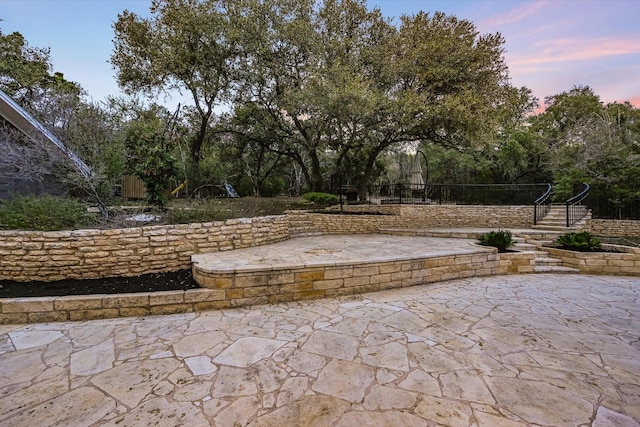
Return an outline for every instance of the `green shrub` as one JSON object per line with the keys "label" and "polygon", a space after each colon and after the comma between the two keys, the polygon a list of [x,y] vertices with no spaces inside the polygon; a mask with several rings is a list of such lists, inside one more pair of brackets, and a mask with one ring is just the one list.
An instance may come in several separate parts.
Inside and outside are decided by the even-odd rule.
{"label": "green shrub", "polygon": [[303,195],[302,198],[313,203],[320,206],[328,206],[339,203],[339,198],[335,195],[326,193],[316,192],[310,192]]}
{"label": "green shrub", "polygon": [[509,247],[513,245],[512,235],[510,231],[498,230],[500,231],[492,231],[488,233],[483,234],[479,239],[480,244],[485,246],[489,246],[498,248],[498,252],[502,253],[506,252]]}
{"label": "green shrub", "polygon": [[169,208],[166,214],[166,219],[169,224],[184,224],[193,223],[208,222],[229,219],[225,217],[221,218],[219,214],[208,210],[204,207],[197,207],[193,208]]}
{"label": "green shrub", "polygon": [[580,251],[587,251],[600,248],[602,243],[588,231],[578,232],[579,233],[572,232],[563,234],[557,238],[556,242],[563,248]]}
{"label": "green shrub", "polygon": [[286,197],[274,198],[266,198],[244,197],[235,199],[229,198],[209,199],[197,202],[174,200],[166,216],[167,222],[171,224],[219,221],[235,218],[247,218],[271,215],[283,215],[287,210],[304,208],[304,204],[300,198],[290,198]]}
{"label": "green shrub", "polygon": [[81,228],[91,224],[91,217],[88,213],[85,205],[78,201],[66,198],[47,195],[40,196],[18,196],[6,201],[0,201],[0,229],[14,229],[48,231]]}

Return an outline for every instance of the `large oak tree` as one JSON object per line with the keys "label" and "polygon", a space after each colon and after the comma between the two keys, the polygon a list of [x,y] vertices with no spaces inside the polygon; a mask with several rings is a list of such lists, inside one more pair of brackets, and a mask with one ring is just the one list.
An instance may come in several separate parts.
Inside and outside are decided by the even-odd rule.
{"label": "large oak tree", "polygon": [[[404,16],[397,27],[383,17],[378,9],[369,10],[363,0],[327,0],[318,4],[312,1],[291,3],[286,1],[270,0],[258,3],[264,8],[246,24],[248,38],[243,44],[246,54],[242,91],[236,101],[236,131],[255,136],[274,150],[289,156],[301,166],[311,190],[320,190],[329,173],[347,173],[354,184],[367,184],[372,179],[378,155],[404,143],[427,140],[436,144],[459,147],[478,141],[483,132],[494,131],[499,119],[499,109],[508,87],[507,70],[502,57],[503,38],[499,35],[479,35],[472,23],[439,13]],[[322,167],[322,157],[330,157],[332,166],[328,171]]]}
{"label": "large oak tree", "polygon": [[364,185],[373,179],[376,160],[385,151],[419,140],[456,148],[481,141],[480,135],[498,126],[499,109],[508,84],[506,67],[503,60],[503,38],[498,34],[480,35],[471,22],[440,13],[403,16],[396,24],[384,18],[379,9],[369,9],[363,0],[153,0],[150,19],[124,11],[115,24],[115,48],[112,58],[121,86],[130,93],[143,92],[151,95],[165,90],[180,89],[190,92],[201,122],[191,144],[191,160],[199,162],[215,105],[227,102],[231,107],[226,121],[229,132],[297,162],[311,190],[321,190],[330,174],[346,174],[354,184]]}

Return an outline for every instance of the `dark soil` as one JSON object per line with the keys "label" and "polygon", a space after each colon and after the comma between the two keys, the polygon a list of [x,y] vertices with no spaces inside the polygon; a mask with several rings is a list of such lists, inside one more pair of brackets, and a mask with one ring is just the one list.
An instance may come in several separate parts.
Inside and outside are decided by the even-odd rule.
{"label": "dark soil", "polygon": [[559,249],[575,252],[588,253],[620,253],[620,251],[600,248],[583,249],[575,248],[560,246],[553,246],[549,245],[544,247]]}
{"label": "dark soil", "polygon": [[73,279],[50,282],[37,281],[25,282],[20,282],[5,280],[0,280],[0,298],[31,297],[100,294],[111,294],[176,290],[185,290],[199,287],[192,276],[190,269],[173,272],[161,273],[154,273],[133,277],[115,277],[96,279]]}
{"label": "dark soil", "polygon": [[335,211],[319,210],[314,211],[310,211],[313,213],[319,214],[342,215],[353,215],[357,216],[362,215],[389,216],[393,216],[393,214],[387,213],[378,212],[356,211]]}

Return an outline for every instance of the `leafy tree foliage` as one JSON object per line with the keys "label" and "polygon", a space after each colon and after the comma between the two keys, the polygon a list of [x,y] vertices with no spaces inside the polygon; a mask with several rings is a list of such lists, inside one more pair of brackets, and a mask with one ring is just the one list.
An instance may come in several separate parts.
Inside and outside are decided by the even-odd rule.
{"label": "leafy tree foliage", "polygon": [[[404,143],[426,139],[440,145],[469,145],[478,135],[491,129],[507,79],[500,35],[479,35],[472,23],[439,13],[402,17],[398,27],[383,18],[379,9],[369,9],[364,0],[251,0],[235,1],[213,0],[153,0],[151,9],[152,18],[144,19],[125,10],[114,25],[116,36],[112,58],[121,86],[130,93],[144,92],[150,94],[173,89],[187,90],[192,96],[201,123],[191,142],[191,159],[198,163],[216,103],[230,101],[233,105],[229,130],[240,138],[248,139],[279,156],[286,156],[298,165],[311,189],[320,190],[330,174],[349,172],[352,182],[362,184],[371,180],[379,154]],[[322,166],[327,159],[331,163],[328,169]]]}
{"label": "leafy tree foliage", "polygon": [[502,59],[502,38],[499,34],[479,36],[472,23],[439,13],[402,17],[400,27],[395,27],[383,17],[378,9],[369,10],[363,0],[329,0],[319,3],[270,0],[255,3],[254,15],[248,15],[248,40],[243,42],[246,52],[242,91],[236,102],[236,131],[267,145],[274,151],[289,157],[300,166],[312,190],[320,190],[327,177],[321,166],[323,156],[329,156],[332,165],[327,173],[348,174],[354,184],[368,184],[377,168],[376,160],[385,151],[413,141],[427,140],[439,145],[466,146],[495,123],[496,104],[506,83],[506,68]]}
{"label": "leafy tree foliage", "polygon": [[119,14],[114,26],[115,33],[114,48],[111,61],[116,70],[119,83],[129,95],[142,92],[152,96],[164,91],[177,90],[186,91],[191,97],[199,120],[198,127],[190,144],[191,159],[196,163],[201,159],[201,152],[207,137],[207,131],[215,106],[229,97],[233,86],[233,69],[237,59],[237,48],[233,33],[239,29],[232,26],[230,20],[235,13],[233,9],[235,2],[222,0],[153,0],[150,10],[152,17],[144,18],[126,10]]}
{"label": "leafy tree foliage", "polygon": [[[201,184],[218,184],[227,178],[242,194],[263,195],[278,194],[288,185],[292,195],[307,191],[326,191],[328,181],[363,186],[377,179],[388,183],[406,180],[412,157],[408,153],[418,148],[426,157],[423,167],[432,183],[512,183],[555,182],[559,201],[571,196],[575,182],[591,182],[594,196],[619,206],[640,196],[640,111],[629,103],[603,104],[591,88],[582,85],[545,98],[545,112],[535,114],[538,103],[528,88],[511,87],[503,57],[503,37],[499,34],[480,34],[471,22],[440,13],[418,13],[390,21],[363,0],[151,0],[151,17],[145,18],[124,10],[114,25],[115,37],[112,58],[120,86],[129,94],[142,94],[151,98],[177,90],[190,95],[192,102],[173,119],[180,124],[167,131],[168,111],[115,99],[99,104],[83,102],[83,89],[52,70],[48,49],[32,48],[19,33],[0,34],[0,87],[22,103],[87,161],[102,180],[105,193],[126,166],[148,181],[157,204],[166,203],[166,182],[181,168],[192,189]],[[2,150],[16,158],[21,158],[23,152]]]}
{"label": "leafy tree foliage", "polygon": [[0,29],[0,88],[19,102],[27,98],[35,89],[49,82],[50,78],[50,54],[48,49],[29,47],[28,43],[20,33],[16,32],[9,34],[4,34]]}
{"label": "leafy tree foliage", "polygon": [[610,201],[617,204],[640,196],[640,111],[628,103],[622,104],[615,103],[604,105],[590,87],[574,87],[569,91],[547,98],[547,110],[533,119],[533,128],[547,141],[550,154],[550,164],[554,173],[555,187],[561,201],[573,195],[575,183],[586,182],[594,185],[593,197]]}
{"label": "leafy tree foliage", "polygon": [[129,124],[126,131],[126,144],[129,154],[129,166],[133,171],[144,183],[147,194],[147,201],[152,204],[161,208],[165,207],[168,201],[170,179],[176,175],[177,169],[177,160],[172,154],[172,149],[168,132],[169,126],[160,119],[162,107],[152,105],[152,108],[141,112],[140,116]]}
{"label": "leafy tree foliage", "polygon": [[17,102],[48,124],[60,127],[68,121],[68,116],[79,100],[82,90],[78,84],[66,80],[61,72],[53,72],[51,64],[49,49],[30,47],[22,34],[16,32],[4,35],[0,29],[0,88]]}

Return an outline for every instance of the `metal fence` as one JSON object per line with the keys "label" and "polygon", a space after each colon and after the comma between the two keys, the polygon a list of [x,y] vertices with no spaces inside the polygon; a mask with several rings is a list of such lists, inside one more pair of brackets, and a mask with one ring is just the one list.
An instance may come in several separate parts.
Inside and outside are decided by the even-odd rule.
{"label": "metal fence", "polygon": [[640,194],[640,189],[629,189],[625,194],[621,194],[620,197],[616,197],[616,190],[609,185],[600,183],[592,183],[588,198],[583,203],[591,210],[593,218],[602,219],[640,220],[640,197],[634,197],[634,195]]}
{"label": "metal fence", "polygon": [[367,187],[365,191],[358,192],[361,196],[361,202],[366,202],[374,204],[449,204],[472,205],[532,205],[536,199],[543,195],[548,188],[548,184],[426,184],[422,185],[408,184],[390,184],[388,185],[376,185]]}
{"label": "metal fence", "polygon": [[592,211],[592,217],[599,219],[639,220],[640,220],[640,199],[635,199],[619,201],[615,201],[604,197],[599,197],[595,195],[592,195],[587,199],[586,204]]}

